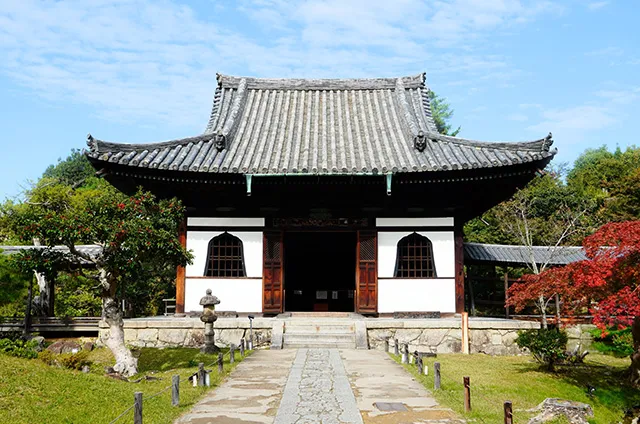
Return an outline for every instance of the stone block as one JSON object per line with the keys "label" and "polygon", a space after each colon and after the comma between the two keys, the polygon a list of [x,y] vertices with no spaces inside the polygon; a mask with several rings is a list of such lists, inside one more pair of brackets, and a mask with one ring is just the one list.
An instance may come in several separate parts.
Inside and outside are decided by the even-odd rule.
{"label": "stone block", "polygon": [[395,338],[397,338],[400,344],[410,344],[420,337],[423,331],[420,329],[398,329],[395,334]]}
{"label": "stone block", "polygon": [[[244,337],[245,331],[244,329],[239,329],[219,329],[215,330],[215,342],[218,347],[227,347],[231,344],[239,345],[241,339]],[[255,340],[256,331],[254,331],[254,344]]]}
{"label": "stone block", "polygon": [[502,337],[500,333],[496,331],[492,331],[491,334],[491,343],[495,345],[501,345],[502,343]]}
{"label": "stone block", "polygon": [[184,346],[187,347],[202,347],[204,344],[204,329],[189,329],[187,333]]}
{"label": "stone block", "polygon": [[356,345],[356,349],[369,349],[368,339],[367,334],[366,327],[364,321],[360,320],[355,322],[355,331]]}
{"label": "stone block", "polygon": [[137,333],[137,339],[146,343],[156,343],[158,340],[158,329],[152,328],[142,328],[144,329],[139,329]]}
{"label": "stone block", "polygon": [[274,322],[272,330],[271,349],[279,350],[283,348],[284,325],[284,321],[277,321],[279,322]]}
{"label": "stone block", "polygon": [[171,347],[183,346],[185,341],[187,330],[183,329],[174,329],[158,328],[158,347],[163,346],[173,346]]}
{"label": "stone block", "polygon": [[137,340],[138,338],[138,329],[126,328],[124,330],[124,337],[125,343],[130,343]]}

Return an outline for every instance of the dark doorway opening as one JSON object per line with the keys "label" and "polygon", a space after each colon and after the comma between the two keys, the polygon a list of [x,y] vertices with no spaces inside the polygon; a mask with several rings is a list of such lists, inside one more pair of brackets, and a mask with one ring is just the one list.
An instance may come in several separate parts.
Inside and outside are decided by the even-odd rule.
{"label": "dark doorway opening", "polygon": [[293,232],[284,234],[284,252],[285,256],[284,269],[285,311],[322,311],[353,312],[355,307],[354,299],[355,293],[356,269],[356,232]]}

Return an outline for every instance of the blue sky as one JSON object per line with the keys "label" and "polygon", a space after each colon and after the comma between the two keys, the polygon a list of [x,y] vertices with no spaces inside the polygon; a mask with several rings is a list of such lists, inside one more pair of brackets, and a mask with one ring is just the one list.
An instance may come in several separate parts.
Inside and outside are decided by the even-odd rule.
{"label": "blue sky", "polygon": [[0,171],[0,198],[16,196],[50,164],[67,155],[72,148],[84,148],[87,132],[105,140],[125,142],[151,142],[200,134],[205,128],[218,73],[263,77],[370,77],[411,75],[426,71],[429,87],[448,99],[455,111],[453,123],[462,126],[461,136],[474,139],[515,141],[537,139],[552,131],[559,153],[555,162],[571,162],[586,148],[604,145],[625,147],[636,143],[640,127],[640,1],[567,0],[562,2],[515,0],[461,0],[439,1],[397,0],[251,0],[229,1],[114,0],[72,1],[0,0],[0,144],[3,150]]}

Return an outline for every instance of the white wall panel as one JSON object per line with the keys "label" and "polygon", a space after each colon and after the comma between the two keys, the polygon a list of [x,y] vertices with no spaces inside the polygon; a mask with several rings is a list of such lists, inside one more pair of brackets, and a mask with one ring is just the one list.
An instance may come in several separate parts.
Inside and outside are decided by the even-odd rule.
{"label": "white wall panel", "polygon": [[262,278],[251,279],[241,278],[243,279],[203,278],[193,279],[187,278],[185,285],[185,312],[201,311],[203,307],[199,305],[200,299],[205,295],[207,289],[211,289],[213,294],[219,298],[221,303],[216,306],[216,310],[225,311],[248,312],[254,312],[258,313],[262,311]]}
{"label": "white wall panel", "polygon": [[[228,232],[241,240],[243,244],[244,258],[246,272],[248,277],[257,277],[262,278],[263,232],[234,232],[231,227]],[[210,239],[223,233],[220,231],[214,232],[210,231],[187,231],[187,249],[192,251],[194,255],[193,264],[186,266],[186,277],[203,277],[206,264],[208,246]]]}
{"label": "white wall panel", "polygon": [[[448,277],[454,278],[455,274],[455,254],[454,235],[453,231],[436,232],[422,231],[418,231],[417,233],[426,237],[432,242],[437,278]],[[407,232],[378,232],[378,277],[383,278],[390,278],[394,277],[397,251],[397,244],[400,239],[414,232],[407,228]]]}
{"label": "white wall panel", "polygon": [[436,226],[454,226],[454,217],[435,217],[433,218],[376,218],[376,227],[395,227],[400,226],[413,227]]}
{"label": "white wall panel", "polygon": [[228,227],[264,227],[265,223],[265,218],[220,218],[198,217],[189,217],[187,220],[187,226],[205,226]]}
{"label": "white wall panel", "polygon": [[378,312],[383,313],[390,313],[398,311],[439,311],[445,313],[455,312],[455,279],[385,279],[378,281]]}

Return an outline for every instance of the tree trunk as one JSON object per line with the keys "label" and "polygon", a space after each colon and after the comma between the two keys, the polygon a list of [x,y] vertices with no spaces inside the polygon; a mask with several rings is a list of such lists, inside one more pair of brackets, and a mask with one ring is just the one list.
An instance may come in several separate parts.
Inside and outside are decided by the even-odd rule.
{"label": "tree trunk", "polygon": [[100,280],[103,286],[102,295],[102,300],[103,304],[102,315],[103,319],[109,327],[109,335],[104,343],[112,352],[116,361],[114,366],[114,370],[124,376],[127,377],[137,374],[137,364],[138,360],[132,354],[130,350],[126,347],[124,337],[124,327],[122,311],[120,309],[115,295],[117,286],[116,282],[109,281],[109,274],[104,270],[100,270]]}
{"label": "tree trunk", "polygon": [[636,316],[632,325],[632,332],[634,347],[634,352],[631,356],[631,383],[639,387],[640,383],[640,316]]}
{"label": "tree trunk", "polygon": [[548,325],[546,311],[546,304],[544,296],[540,296],[539,299],[539,305],[538,305],[540,309],[541,319],[542,328],[546,330],[547,328],[548,330]]}
{"label": "tree trunk", "polygon": [[30,279],[28,289],[28,296],[26,305],[24,322],[23,331],[23,336],[25,337],[29,336],[31,332],[32,322],[31,313],[33,297],[33,279]]}

